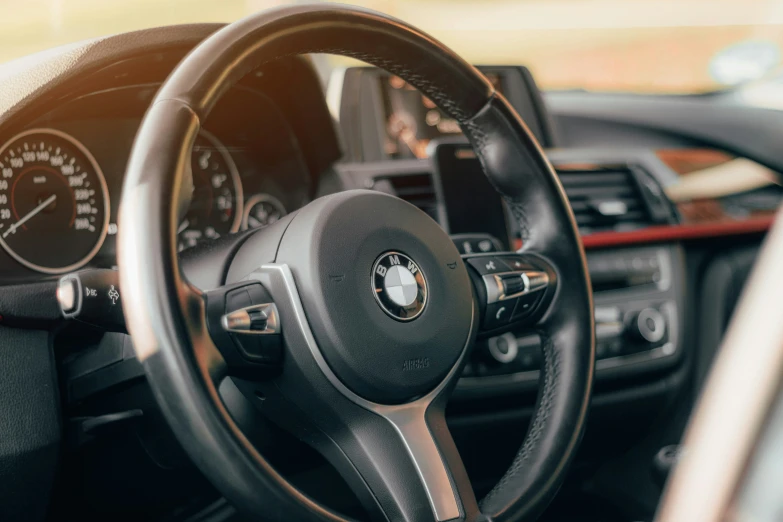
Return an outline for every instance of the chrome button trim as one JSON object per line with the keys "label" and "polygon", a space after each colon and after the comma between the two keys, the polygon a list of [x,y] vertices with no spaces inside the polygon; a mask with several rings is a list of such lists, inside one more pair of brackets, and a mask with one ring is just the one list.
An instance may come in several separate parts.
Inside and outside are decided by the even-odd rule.
{"label": "chrome button trim", "polygon": [[221,321],[221,325],[225,331],[244,334],[259,335],[264,335],[280,333],[278,314],[277,307],[272,303],[254,305],[236,310],[222,316]]}
{"label": "chrome button trim", "polygon": [[[524,295],[544,289],[549,285],[549,277],[546,272],[535,270],[526,270],[524,271],[513,271],[486,275],[482,276],[487,294],[487,304],[492,304],[497,302],[515,298]],[[524,283],[522,291],[512,293],[507,295],[504,281],[509,281],[516,278],[520,278]]]}

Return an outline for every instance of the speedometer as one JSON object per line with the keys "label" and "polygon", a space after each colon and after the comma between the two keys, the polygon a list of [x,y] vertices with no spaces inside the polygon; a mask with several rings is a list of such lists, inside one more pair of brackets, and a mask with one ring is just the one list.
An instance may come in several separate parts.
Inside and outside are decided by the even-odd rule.
{"label": "speedometer", "polygon": [[46,273],[57,274],[72,271],[86,264],[100,248],[106,236],[109,217],[109,197],[105,179],[96,161],[87,149],[72,136],[53,129],[35,129],[20,133],[0,148],[0,245],[14,258],[29,268]]}
{"label": "speedometer", "polygon": [[192,151],[191,162],[194,188],[191,204],[178,230],[178,249],[182,250],[196,245],[205,240],[215,239],[229,233],[238,231],[242,220],[243,194],[240,177],[236,166],[227,149],[214,135],[202,130],[197,137]]}

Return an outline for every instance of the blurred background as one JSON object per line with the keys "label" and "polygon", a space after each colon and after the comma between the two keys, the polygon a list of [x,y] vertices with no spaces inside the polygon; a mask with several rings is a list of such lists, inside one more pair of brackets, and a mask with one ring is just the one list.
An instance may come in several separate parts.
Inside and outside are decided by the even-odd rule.
{"label": "blurred background", "polygon": [[[783,46],[783,0],[366,0],[352,3],[389,13],[433,34],[474,64],[523,64],[529,66],[542,88],[550,90],[575,89],[660,93],[701,93],[748,82],[779,73]],[[251,13],[282,4],[305,3],[287,0],[0,0],[0,63],[69,42],[154,26],[198,22],[230,22]],[[327,58],[320,67],[341,63],[339,58]]]}

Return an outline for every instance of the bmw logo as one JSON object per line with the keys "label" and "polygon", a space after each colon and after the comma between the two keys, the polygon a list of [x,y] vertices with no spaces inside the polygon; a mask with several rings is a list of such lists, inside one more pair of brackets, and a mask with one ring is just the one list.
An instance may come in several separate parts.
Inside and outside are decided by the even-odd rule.
{"label": "bmw logo", "polygon": [[373,291],[377,302],[386,313],[395,319],[402,321],[411,321],[421,314],[426,304],[427,296],[427,287],[424,275],[418,265],[406,255],[399,252],[390,251],[383,254],[375,261],[372,271]]}

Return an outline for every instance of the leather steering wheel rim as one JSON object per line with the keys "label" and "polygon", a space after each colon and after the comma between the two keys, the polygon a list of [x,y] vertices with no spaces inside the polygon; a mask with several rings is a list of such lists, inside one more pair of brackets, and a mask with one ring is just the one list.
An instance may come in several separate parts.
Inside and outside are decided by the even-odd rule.
{"label": "leather steering wheel rim", "polygon": [[[538,516],[557,491],[581,437],[591,392],[594,366],[594,328],[592,298],[585,258],[572,212],[557,177],[534,138],[508,103],[476,69],[432,38],[398,20],[371,11],[347,6],[318,5],[280,8],[254,15],[223,28],[196,47],[179,65],[160,89],[138,132],[128,166],[121,205],[118,258],[126,319],[135,350],[168,423],[194,462],[230,501],[244,512],[280,520],[346,520],[297,491],[259,454],[233,421],[219,398],[211,373],[222,364],[204,323],[202,295],[181,274],[176,251],[176,231],[180,206],[189,186],[190,150],[200,127],[219,97],[248,72],[281,56],[320,52],[355,57],[396,74],[419,89],[460,124],[494,187],[504,198],[522,232],[523,250],[546,258],[557,271],[558,285],[552,306],[537,326],[543,349],[541,385],[532,424],[515,459],[498,485],[477,504],[442,417],[429,426],[430,432],[443,432],[440,453],[456,462],[450,478],[460,505],[459,520],[530,520]],[[413,519],[393,511],[384,513],[385,518]],[[450,388],[436,398],[444,403]]]}

